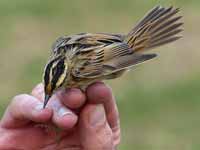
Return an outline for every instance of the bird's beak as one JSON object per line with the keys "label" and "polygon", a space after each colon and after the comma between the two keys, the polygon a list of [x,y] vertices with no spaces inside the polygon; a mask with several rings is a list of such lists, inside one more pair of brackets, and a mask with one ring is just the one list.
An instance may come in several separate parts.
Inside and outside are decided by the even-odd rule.
{"label": "bird's beak", "polygon": [[44,104],[43,105],[43,110],[45,108],[51,96],[47,94],[45,94]]}

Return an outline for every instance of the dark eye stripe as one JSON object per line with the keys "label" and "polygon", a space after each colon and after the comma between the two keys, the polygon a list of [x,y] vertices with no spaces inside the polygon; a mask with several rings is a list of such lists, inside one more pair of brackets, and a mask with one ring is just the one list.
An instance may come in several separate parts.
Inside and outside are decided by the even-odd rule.
{"label": "dark eye stripe", "polygon": [[44,84],[47,85],[48,85],[50,81],[48,80],[50,80],[49,75],[50,77],[50,71],[54,63],[55,62],[61,58],[63,56],[60,56],[56,58],[48,63],[45,69],[44,76]]}
{"label": "dark eye stripe", "polygon": [[55,89],[56,88],[56,84],[60,77],[63,73],[65,71],[65,67],[64,60],[66,58],[64,58],[60,60],[56,66],[56,71],[54,75],[53,74],[52,85],[52,89]]}

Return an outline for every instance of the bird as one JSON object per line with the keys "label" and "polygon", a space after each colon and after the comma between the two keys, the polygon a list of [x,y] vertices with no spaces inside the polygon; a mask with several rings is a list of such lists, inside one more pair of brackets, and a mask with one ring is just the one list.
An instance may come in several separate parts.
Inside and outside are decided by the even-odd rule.
{"label": "bird", "polygon": [[59,37],[52,45],[51,54],[44,69],[43,78],[44,90],[45,94],[43,108],[45,108],[52,95],[60,88],[72,88],[72,87],[84,89],[90,84],[96,81],[102,80],[113,79],[120,77],[126,72],[135,66],[152,59],[158,55],[154,53],[145,53],[149,50],[175,41],[183,36],[179,34],[183,31],[183,23],[181,20],[182,16],[177,14],[180,12],[180,8],[157,6],[152,9],[132,28],[128,34],[95,33],[83,33]]}

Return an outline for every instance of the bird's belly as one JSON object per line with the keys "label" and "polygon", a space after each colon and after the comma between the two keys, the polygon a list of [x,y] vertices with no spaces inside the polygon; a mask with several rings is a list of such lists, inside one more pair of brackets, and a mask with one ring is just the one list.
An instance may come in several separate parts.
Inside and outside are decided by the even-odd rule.
{"label": "bird's belly", "polygon": [[77,79],[72,79],[67,82],[65,86],[67,88],[79,88],[83,90],[85,90],[85,89],[88,85],[97,81],[103,80],[99,78],[94,79],[90,79],[82,78],[81,79],[79,78]]}
{"label": "bird's belly", "polygon": [[117,78],[123,75],[123,74],[128,70],[124,69],[116,72],[114,72],[108,75],[95,78],[76,78],[72,76],[70,78],[66,83],[65,86],[67,88],[79,88],[83,90],[85,90],[85,89],[88,85],[98,81],[113,79]]}

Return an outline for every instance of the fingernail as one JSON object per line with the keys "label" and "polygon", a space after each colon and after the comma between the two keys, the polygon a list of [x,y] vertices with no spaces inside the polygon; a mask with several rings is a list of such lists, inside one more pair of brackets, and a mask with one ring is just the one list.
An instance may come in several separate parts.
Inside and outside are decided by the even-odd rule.
{"label": "fingernail", "polygon": [[35,106],[35,110],[42,110],[43,109],[43,105],[44,104],[40,103]]}
{"label": "fingernail", "polygon": [[72,115],[72,112],[68,109],[64,107],[62,107],[58,110],[58,114],[61,118],[62,117],[66,115]]}
{"label": "fingernail", "polygon": [[95,109],[91,112],[89,120],[90,125],[93,126],[99,126],[104,124],[106,120],[105,113],[105,111],[103,105],[99,104],[100,105],[97,105]]}

